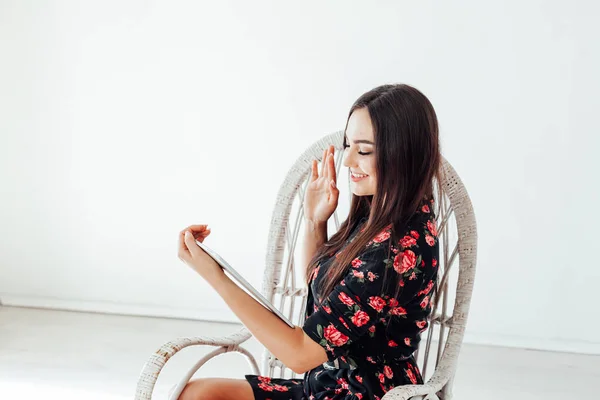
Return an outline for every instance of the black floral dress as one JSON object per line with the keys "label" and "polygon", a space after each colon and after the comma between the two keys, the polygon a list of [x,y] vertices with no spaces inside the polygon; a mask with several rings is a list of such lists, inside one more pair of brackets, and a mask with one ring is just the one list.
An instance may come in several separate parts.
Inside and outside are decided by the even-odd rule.
{"label": "black floral dress", "polygon": [[[328,358],[327,362],[307,372],[303,379],[286,379],[252,375],[244,375],[252,387],[256,399],[284,400],[315,399],[381,399],[386,392],[398,385],[423,383],[422,377],[413,355],[420,340],[420,335],[428,326],[427,318],[431,311],[430,301],[437,275],[438,251],[437,230],[430,200],[423,203],[419,212],[414,215],[398,243],[391,243],[391,225],[374,237],[360,254],[353,260],[348,272],[327,298],[321,299],[316,290],[334,256],[319,263],[311,279],[303,328],[306,334],[325,349]],[[367,218],[363,218],[348,239],[348,243],[363,229]],[[395,297],[396,285],[402,286],[399,295]]]}

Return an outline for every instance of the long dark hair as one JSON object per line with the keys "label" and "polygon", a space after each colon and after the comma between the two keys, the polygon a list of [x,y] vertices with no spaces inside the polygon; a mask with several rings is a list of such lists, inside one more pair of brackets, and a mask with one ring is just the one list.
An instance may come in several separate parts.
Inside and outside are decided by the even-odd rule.
{"label": "long dark hair", "polygon": [[[327,270],[327,274],[322,280],[318,291],[321,298],[326,298],[347,272],[353,260],[377,234],[392,225],[390,243],[398,243],[406,225],[418,210],[424,199],[432,199],[434,195],[434,177],[438,187],[438,193],[441,193],[440,167],[441,161],[437,116],[431,103],[418,89],[405,84],[378,86],[359,97],[351,108],[348,116],[348,120],[355,110],[366,107],[372,122],[375,145],[377,187],[375,195],[365,196],[352,195],[349,217],[343,222],[336,233],[318,249],[306,269],[305,281],[309,284],[314,271],[321,259],[339,253]],[[354,229],[363,217],[368,218],[364,227],[351,243],[344,245]],[[396,297],[400,290],[400,285],[395,285],[397,288]]]}

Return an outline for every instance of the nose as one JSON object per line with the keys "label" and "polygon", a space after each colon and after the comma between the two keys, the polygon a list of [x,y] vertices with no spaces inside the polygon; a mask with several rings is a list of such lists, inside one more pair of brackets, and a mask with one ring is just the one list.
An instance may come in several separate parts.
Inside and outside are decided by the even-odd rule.
{"label": "nose", "polygon": [[344,167],[351,168],[356,166],[355,159],[352,155],[352,154],[348,149],[344,149],[342,164]]}

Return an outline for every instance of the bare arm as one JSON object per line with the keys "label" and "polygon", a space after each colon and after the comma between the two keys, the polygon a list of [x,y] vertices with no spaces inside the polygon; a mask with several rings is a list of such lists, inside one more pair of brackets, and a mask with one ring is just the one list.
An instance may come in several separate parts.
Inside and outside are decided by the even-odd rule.
{"label": "bare arm", "polygon": [[305,224],[303,242],[303,247],[301,253],[300,262],[301,270],[304,276],[309,263],[316,253],[317,249],[327,241],[327,222],[315,222],[305,219]]}
{"label": "bare arm", "polygon": [[327,240],[327,222],[338,206],[339,191],[336,185],[336,172],[334,158],[335,147],[331,144],[323,153],[321,173],[319,173],[317,160],[313,160],[312,164],[310,182],[307,187],[303,205],[304,211],[304,228],[303,245],[299,259],[300,263],[300,269],[304,276],[308,265],[310,261],[314,256],[318,248],[322,246]]}
{"label": "bare arm", "polygon": [[300,374],[304,373],[307,363],[311,365],[327,362],[327,356],[325,350],[306,335],[302,328],[297,326],[292,328],[239,287],[227,275],[223,273],[213,277],[208,281],[245,326],[254,336],[263,345],[282,362],[293,371]]}
{"label": "bare arm", "polygon": [[254,337],[291,370],[297,373],[302,374],[328,360],[325,349],[308,336],[301,327],[290,328],[289,326],[238,286],[227,275],[223,273],[213,277],[208,281]]}

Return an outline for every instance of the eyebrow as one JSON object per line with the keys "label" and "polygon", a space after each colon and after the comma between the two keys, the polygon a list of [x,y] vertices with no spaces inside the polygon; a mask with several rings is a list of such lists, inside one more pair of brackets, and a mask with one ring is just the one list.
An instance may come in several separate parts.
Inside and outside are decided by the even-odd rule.
{"label": "eyebrow", "polygon": [[[353,143],[356,144],[365,143],[363,144],[375,145],[375,143],[371,141],[362,139],[360,140],[354,140]],[[346,136],[344,137],[347,142],[348,138]]]}

